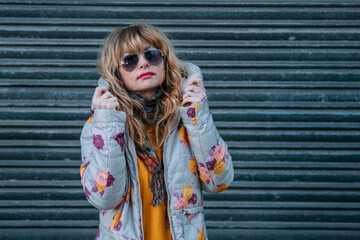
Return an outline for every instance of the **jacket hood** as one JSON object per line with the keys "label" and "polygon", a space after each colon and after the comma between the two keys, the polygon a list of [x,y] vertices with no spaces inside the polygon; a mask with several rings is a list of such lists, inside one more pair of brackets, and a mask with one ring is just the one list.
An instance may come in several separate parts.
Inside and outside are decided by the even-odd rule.
{"label": "jacket hood", "polygon": [[[188,77],[182,79],[181,89],[181,93],[183,94],[185,90],[193,79],[198,78],[203,79],[203,77],[200,68],[196,65],[192,63],[188,62],[182,62],[185,67],[188,74]],[[180,116],[180,112],[178,108],[175,114],[175,115],[172,126],[172,130],[177,127],[181,117]],[[107,90],[109,90],[109,85],[107,81],[105,81],[101,76],[98,80],[98,86],[101,87],[106,87]],[[93,109],[93,105],[92,104],[91,109]],[[184,108],[181,105],[180,108]]]}
{"label": "jacket hood", "polygon": [[[183,78],[182,80],[181,91],[183,95],[184,91],[188,85],[191,80],[197,78],[203,79],[203,77],[200,68],[196,65],[192,63],[188,62],[182,62],[186,69],[188,74],[188,78]],[[106,87],[106,89],[109,89],[109,85],[101,76],[98,81],[98,86],[101,87]]]}

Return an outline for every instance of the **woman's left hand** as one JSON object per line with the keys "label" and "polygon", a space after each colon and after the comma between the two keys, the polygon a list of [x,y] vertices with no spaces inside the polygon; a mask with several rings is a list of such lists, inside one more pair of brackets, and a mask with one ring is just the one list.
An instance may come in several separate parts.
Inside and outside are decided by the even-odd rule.
{"label": "woman's left hand", "polygon": [[200,103],[205,97],[206,99],[206,91],[201,78],[195,78],[190,81],[189,85],[184,91],[183,98],[182,96],[182,101],[181,105],[184,106],[196,105]]}

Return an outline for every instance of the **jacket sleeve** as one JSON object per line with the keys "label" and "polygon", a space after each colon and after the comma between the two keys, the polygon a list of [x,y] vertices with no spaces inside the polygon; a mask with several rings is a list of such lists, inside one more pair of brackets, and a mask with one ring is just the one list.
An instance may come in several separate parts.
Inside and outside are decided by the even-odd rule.
{"label": "jacket sleeve", "polygon": [[228,146],[221,137],[214,123],[206,98],[205,98],[197,106],[180,107],[181,116],[189,137],[189,144],[197,163],[199,177],[201,180],[201,186],[205,191],[214,193],[223,191],[232,183],[234,176],[234,171],[231,157],[228,151]]}
{"label": "jacket sleeve", "polygon": [[85,194],[89,202],[97,208],[104,210],[111,209],[119,205],[125,196],[128,184],[128,177],[127,168],[124,151],[125,126],[126,118],[125,112],[105,109],[95,109],[94,113],[85,124],[82,130],[80,139],[81,143],[81,147],[82,163],[80,168],[81,180]]}

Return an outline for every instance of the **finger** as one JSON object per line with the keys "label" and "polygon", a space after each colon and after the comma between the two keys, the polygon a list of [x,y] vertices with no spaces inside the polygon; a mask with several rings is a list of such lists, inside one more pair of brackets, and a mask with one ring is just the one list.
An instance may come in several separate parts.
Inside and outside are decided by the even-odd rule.
{"label": "finger", "polygon": [[112,98],[113,97],[114,97],[109,91],[107,91],[99,98],[105,100]]}
{"label": "finger", "polygon": [[108,99],[111,100],[113,102],[117,103],[118,101],[116,97],[112,97],[114,98]]}
{"label": "finger", "polygon": [[183,101],[181,105],[186,105],[187,103],[191,103],[191,105],[195,105],[194,106],[200,103],[201,99],[192,97],[188,97],[184,99],[183,100]]}
{"label": "finger", "polygon": [[201,86],[202,84],[202,79],[200,78],[195,78],[191,80],[189,84],[189,86],[194,85]]}
{"label": "finger", "polygon": [[116,109],[116,107],[118,104],[119,103],[109,102],[111,101],[107,101],[102,103],[102,108],[107,109]]}
{"label": "finger", "polygon": [[108,90],[104,87],[97,87],[95,90],[94,94],[94,98],[97,98],[102,97],[100,96]]}
{"label": "finger", "polygon": [[198,95],[193,93],[190,93],[185,96],[183,96],[183,101],[185,101],[191,98],[194,99],[198,99],[200,103],[202,97]]}
{"label": "finger", "polygon": [[196,85],[191,85],[187,87],[184,92],[192,91],[193,92],[199,92],[200,90],[200,88]]}
{"label": "finger", "polygon": [[188,91],[189,92],[186,92],[183,96],[183,98],[190,97],[200,98],[204,98],[205,96],[205,94],[203,93],[199,93],[201,92],[197,93]]}

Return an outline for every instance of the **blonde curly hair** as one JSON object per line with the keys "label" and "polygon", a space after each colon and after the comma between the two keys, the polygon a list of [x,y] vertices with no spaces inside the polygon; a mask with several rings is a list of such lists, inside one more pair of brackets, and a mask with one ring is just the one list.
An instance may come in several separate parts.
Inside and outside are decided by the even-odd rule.
{"label": "blonde curly hair", "polygon": [[157,145],[162,146],[166,138],[170,134],[172,121],[174,118],[175,112],[181,103],[181,91],[180,89],[183,77],[187,75],[184,65],[179,61],[169,40],[158,28],[150,24],[144,23],[135,23],[126,27],[119,27],[113,30],[105,39],[98,61],[97,68],[102,77],[109,85],[109,90],[117,99],[121,108],[126,114],[128,128],[131,139],[139,146],[144,147],[146,138],[146,125],[148,124],[143,106],[140,100],[131,97],[131,93],[125,86],[120,74],[121,58],[125,51],[133,53],[142,51],[142,39],[150,43],[152,47],[160,50],[164,55],[164,63],[165,79],[163,83],[160,87],[161,94],[155,108],[155,126],[154,124]]}

